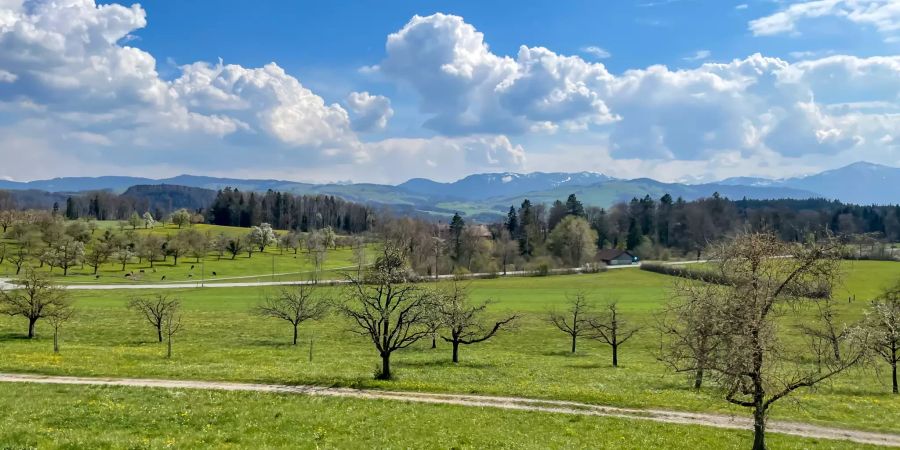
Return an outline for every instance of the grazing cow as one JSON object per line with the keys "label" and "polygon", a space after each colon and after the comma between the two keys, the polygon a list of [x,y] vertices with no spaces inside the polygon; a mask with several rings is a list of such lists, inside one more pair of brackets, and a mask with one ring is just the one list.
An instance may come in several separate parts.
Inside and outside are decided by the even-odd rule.
{"label": "grazing cow", "polygon": [[130,278],[131,276],[131,274],[130,273],[126,273],[124,276],[127,278]]}
{"label": "grazing cow", "polygon": [[188,278],[192,278],[193,276],[194,275],[190,274],[189,273]]}
{"label": "grazing cow", "polygon": [[217,276],[217,274],[214,270],[212,273],[212,276]]}
{"label": "grazing cow", "polygon": [[190,270],[194,270],[194,265],[191,265]]}
{"label": "grazing cow", "polygon": [[144,271],[146,270],[142,269],[138,271],[142,274],[146,272]]}
{"label": "grazing cow", "polygon": [[161,278],[161,281],[165,281],[166,280],[166,276],[164,274]]}
{"label": "grazing cow", "polygon": [[95,279],[100,279],[100,275],[99,274],[95,276]]}

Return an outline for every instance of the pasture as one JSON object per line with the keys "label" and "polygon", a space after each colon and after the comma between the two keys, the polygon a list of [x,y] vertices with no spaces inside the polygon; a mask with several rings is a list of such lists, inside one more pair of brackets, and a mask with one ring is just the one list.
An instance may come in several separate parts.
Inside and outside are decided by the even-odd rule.
{"label": "pasture", "polygon": [[[522,313],[516,328],[484,343],[462,348],[460,365],[450,363],[450,346],[439,341],[437,350],[424,340],[394,356],[397,380],[385,382],[372,379],[379,360],[371,342],[348,332],[349,322],[336,315],[318,323],[306,323],[300,329],[301,345],[290,346],[290,326],[285,322],[253,316],[249,310],[260,302],[265,291],[259,288],[195,289],[165,292],[183,299],[185,332],[176,339],[173,359],[164,358],[164,346],[155,342],[153,329],[125,306],[131,296],[152,294],[138,291],[75,292],[78,314],[62,331],[62,353],[53,355],[50,328],[39,322],[37,340],[24,340],[25,321],[20,318],[0,317],[0,371],[70,375],[222,380],[365,387],[423,391],[514,395],[541,398],[566,399],[619,406],[724,412],[747,414],[722,400],[722,393],[709,386],[696,393],[685,375],[672,373],[656,359],[659,341],[653,326],[656,314],[665,301],[672,277],[627,268],[596,274],[479,280],[468,283],[473,299],[492,299],[490,314]],[[773,418],[900,433],[900,399],[891,395],[883,370],[855,369],[812,391],[804,390],[772,408]],[[567,337],[546,322],[546,310],[564,307],[566,292],[585,291],[597,304],[616,299],[626,320],[642,327],[642,331],[620,349],[620,368],[612,368],[609,349],[594,341],[581,340],[577,354],[569,354]],[[899,263],[858,261],[845,263],[845,276],[835,295],[840,299],[856,296],[856,302],[837,302],[841,319],[849,322],[860,318],[867,301],[883,287],[900,278]],[[794,324],[784,323],[781,331],[793,345],[806,345],[796,336]],[[340,297],[341,287],[321,287],[319,294]],[[293,399],[279,401],[304,403],[314,400]],[[123,392],[124,398],[143,395]],[[407,405],[389,408],[415,408]]]}
{"label": "pasture", "polygon": [[[204,257],[198,258],[191,255],[181,255],[176,265],[174,258],[170,255],[151,264],[144,258],[134,255],[124,267],[113,259],[100,266],[96,276],[93,268],[85,264],[69,268],[67,276],[63,276],[62,270],[44,265],[36,270],[51,274],[57,283],[70,284],[168,283],[177,282],[239,282],[308,280],[313,278],[315,266],[306,249],[278,249],[275,245],[267,247],[264,252],[254,251],[251,255],[244,251],[234,256],[226,252],[222,255],[211,249]],[[319,278],[338,278],[341,271],[352,270],[356,265],[352,249],[345,247],[328,249]],[[233,237],[245,236],[249,230],[245,228],[200,224],[191,227],[210,238],[222,235]],[[129,227],[124,228],[139,237],[151,234],[170,237],[181,231],[177,226],[169,224],[148,229],[140,228],[133,230]],[[0,277],[13,278],[17,269],[8,259],[0,264]],[[118,232],[118,222],[101,221],[94,236],[98,236],[107,228]],[[11,240],[0,240],[7,245],[10,253],[17,244]],[[366,252],[371,256],[374,250],[370,249]],[[38,265],[33,259],[29,264]]]}

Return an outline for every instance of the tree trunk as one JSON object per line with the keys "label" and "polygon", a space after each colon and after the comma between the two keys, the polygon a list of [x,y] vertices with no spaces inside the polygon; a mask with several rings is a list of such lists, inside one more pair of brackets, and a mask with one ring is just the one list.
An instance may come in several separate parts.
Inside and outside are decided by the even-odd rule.
{"label": "tree trunk", "polygon": [[381,372],[378,377],[378,378],[383,380],[387,380],[391,379],[390,362],[390,353],[386,352],[381,354],[382,360],[382,368]]}
{"label": "tree trunk", "polygon": [[26,336],[30,339],[34,338],[35,334],[35,326],[37,319],[35,318],[29,318],[28,336]]}
{"label": "tree trunk", "polygon": [[432,333],[432,343],[431,348],[434,349],[436,348],[436,334],[434,333]]}
{"label": "tree trunk", "polygon": [[576,351],[576,343],[577,335],[573,334],[572,336],[571,349],[571,353],[573,353],[573,355]]}
{"label": "tree trunk", "polygon": [[59,353],[59,343],[58,338],[59,332],[58,328],[54,328],[53,349],[54,353]]}
{"label": "tree trunk", "polygon": [[161,343],[163,342],[163,338],[162,327],[160,326],[157,327],[158,335],[158,342]]}
{"label": "tree trunk", "polygon": [[894,394],[898,394],[898,380],[897,363],[896,358],[892,364],[892,374],[893,388],[893,392]]}
{"label": "tree trunk", "polygon": [[618,364],[617,345],[612,345],[612,361],[613,367],[618,367]]}
{"label": "tree trunk", "polygon": [[168,336],[167,343],[167,358],[171,358],[172,354],[172,337],[170,336]]}
{"label": "tree trunk", "polygon": [[704,375],[704,369],[702,368],[698,368],[695,373],[694,388],[695,390],[699,390],[701,388]]}
{"label": "tree trunk", "polygon": [[753,450],[766,450],[765,433],[766,419],[765,414],[765,410],[760,400],[758,401],[754,411],[754,437]]}
{"label": "tree trunk", "polygon": [[452,355],[452,362],[457,364],[459,360],[458,355],[459,342],[454,340],[453,344]]}
{"label": "tree trunk", "polygon": [[298,341],[298,325],[294,324],[293,327],[293,345],[296,346]]}

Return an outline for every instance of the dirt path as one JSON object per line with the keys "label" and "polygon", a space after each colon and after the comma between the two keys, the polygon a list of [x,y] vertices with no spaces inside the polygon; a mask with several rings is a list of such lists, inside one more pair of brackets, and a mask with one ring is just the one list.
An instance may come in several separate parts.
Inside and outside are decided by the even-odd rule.
{"label": "dirt path", "polygon": [[[506,409],[620,418],[689,425],[699,425],[730,429],[748,430],[753,427],[748,417],[648,409],[633,409],[594,405],[576,402],[509,397],[390,391],[324,387],[181,380],[69,377],[20,374],[0,374],[0,382],[109,386],[179,389],[198,389],[232,391],[247,391],[371,399],[379,399]],[[864,444],[900,447],[900,435],[842,429],[799,423],[771,420],[767,426],[770,432],[820,439],[844,440]]]}
{"label": "dirt path", "polygon": [[[250,276],[210,279],[203,281],[182,282],[128,283],[102,284],[95,284],[87,282],[80,282],[69,284],[62,284],[61,287],[70,290],[108,290],[131,289],[174,289],[197,288],[223,288],[246,287],[283,286],[306,284],[313,284],[313,281],[268,281],[246,282],[217,282],[217,280],[252,278],[264,278],[272,275],[259,275],[257,276]],[[533,273],[526,271],[510,271],[506,274],[488,273],[477,273],[464,275],[465,278],[514,277],[528,276]],[[16,288],[10,279],[0,278],[0,290]],[[329,280],[319,280],[317,284],[330,285],[348,283],[342,279],[331,279]],[[581,268],[555,269],[550,273],[567,273],[582,272]],[[633,265],[611,266],[607,269],[618,269],[639,268],[640,264]],[[456,278],[460,275],[440,275],[438,279],[443,280]],[[434,281],[434,278],[422,278],[424,282]]]}

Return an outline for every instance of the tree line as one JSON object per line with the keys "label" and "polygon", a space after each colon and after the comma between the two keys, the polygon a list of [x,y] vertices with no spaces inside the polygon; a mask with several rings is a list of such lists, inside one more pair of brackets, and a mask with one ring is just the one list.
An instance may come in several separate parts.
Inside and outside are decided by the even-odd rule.
{"label": "tree line", "polygon": [[304,232],[328,227],[341,232],[355,234],[371,229],[375,220],[375,214],[368,206],[348,201],[329,195],[296,195],[269,190],[263,194],[242,192],[237,189],[227,188],[218,192],[206,215],[210,224],[246,227],[268,223],[278,229],[299,230]]}

